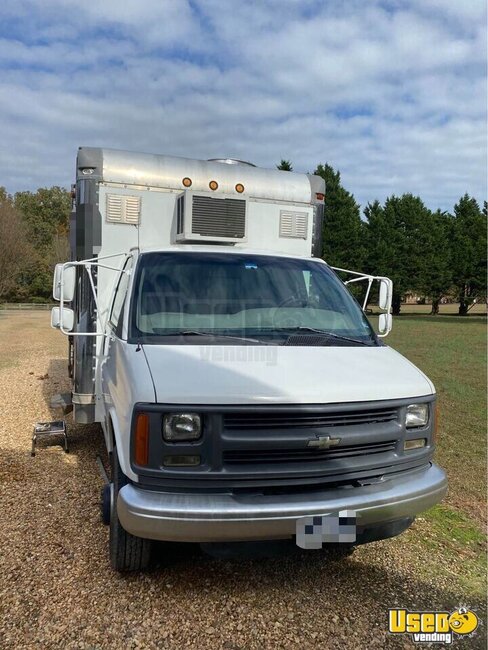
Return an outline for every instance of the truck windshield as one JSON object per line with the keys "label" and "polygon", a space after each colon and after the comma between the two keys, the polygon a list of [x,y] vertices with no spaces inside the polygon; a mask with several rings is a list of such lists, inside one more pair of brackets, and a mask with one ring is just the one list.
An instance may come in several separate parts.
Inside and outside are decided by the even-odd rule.
{"label": "truck windshield", "polygon": [[266,255],[214,252],[192,252],[143,253],[139,260],[131,304],[129,338],[131,342],[156,343],[177,343],[206,344],[205,338],[236,344],[236,337],[255,342],[283,344],[298,333],[303,336],[329,333],[327,345],[378,344],[375,335],[363,312],[338,277],[322,261]]}

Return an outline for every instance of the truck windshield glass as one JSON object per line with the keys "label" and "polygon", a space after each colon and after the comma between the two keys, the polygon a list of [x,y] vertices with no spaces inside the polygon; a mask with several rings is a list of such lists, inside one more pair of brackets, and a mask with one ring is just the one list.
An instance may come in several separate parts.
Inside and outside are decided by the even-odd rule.
{"label": "truck windshield glass", "polygon": [[325,264],[312,260],[262,255],[213,252],[164,252],[143,254],[139,261],[131,305],[129,340],[150,343],[174,343],[174,337],[179,336],[178,342],[198,344],[205,344],[204,334],[222,340],[227,337],[230,344],[236,344],[235,337],[250,337],[265,342],[285,342],[294,331],[302,335],[317,336],[317,332],[331,332],[330,345],[359,342],[373,345],[377,343],[372,328],[358,305],[338,278]]}

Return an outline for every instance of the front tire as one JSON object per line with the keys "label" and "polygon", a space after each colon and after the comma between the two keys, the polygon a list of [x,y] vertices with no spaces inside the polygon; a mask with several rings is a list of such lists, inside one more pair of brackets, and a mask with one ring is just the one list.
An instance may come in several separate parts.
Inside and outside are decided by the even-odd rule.
{"label": "front tire", "polygon": [[109,543],[111,564],[114,569],[120,572],[133,571],[140,571],[146,569],[149,565],[151,556],[152,540],[145,539],[137,537],[127,532],[121,525],[118,517],[116,508],[118,493],[122,487],[128,483],[128,480],[121,470],[118,459],[117,451],[114,447],[112,454],[112,470],[113,498],[110,516],[110,539]]}

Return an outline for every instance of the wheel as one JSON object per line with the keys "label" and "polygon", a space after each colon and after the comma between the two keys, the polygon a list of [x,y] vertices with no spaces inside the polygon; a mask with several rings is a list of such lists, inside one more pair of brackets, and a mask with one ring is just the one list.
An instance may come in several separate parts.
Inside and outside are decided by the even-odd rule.
{"label": "wheel", "polygon": [[113,498],[113,483],[107,483],[101,490],[101,516],[103,524],[109,526],[111,521],[111,514]]}
{"label": "wheel", "polygon": [[115,448],[112,453],[112,482],[113,500],[111,500],[110,521],[110,558],[112,567],[116,570],[121,572],[130,571],[138,571],[146,569],[149,566],[151,554],[152,541],[147,539],[137,537],[127,532],[121,525],[117,514],[116,507],[118,493],[121,488],[128,483],[128,480],[121,470],[119,465],[117,452]]}

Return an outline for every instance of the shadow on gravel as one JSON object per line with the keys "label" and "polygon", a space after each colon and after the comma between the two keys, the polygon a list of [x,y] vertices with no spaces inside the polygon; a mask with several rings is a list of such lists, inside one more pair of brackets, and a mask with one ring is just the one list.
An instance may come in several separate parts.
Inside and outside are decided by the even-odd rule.
{"label": "shadow on gravel", "polygon": [[5,449],[0,449],[0,485],[4,484],[25,482],[29,476],[29,468],[26,462],[28,454],[30,458],[30,450],[26,450],[24,457],[16,451]]}
{"label": "shadow on gravel", "polygon": [[[224,558],[218,559],[207,554],[196,544],[157,544],[154,552],[153,567],[147,574],[153,582],[171,582],[173,595],[176,591],[182,599],[191,598],[200,593],[217,595],[226,581],[233,592],[248,596],[253,592],[258,600],[260,592],[275,593],[278,599],[286,601],[306,597],[317,600],[317,608],[337,612],[337,604],[350,606],[355,601],[376,612],[380,609],[387,618],[387,609],[395,606],[428,611],[437,610],[451,611],[465,604],[466,594],[436,586],[435,572],[429,581],[415,577],[415,566],[410,574],[381,567],[365,556],[366,546],[357,548],[353,557],[339,559],[325,551],[305,551],[300,549],[291,541],[229,544]],[[482,628],[476,638],[470,639],[470,647],[486,647],[485,638],[486,630]],[[380,552],[381,544],[393,545],[382,553],[386,556],[395,554],[394,541],[367,544]],[[472,601],[468,603],[483,617],[487,604],[486,600]]]}
{"label": "shadow on gravel", "polygon": [[[67,359],[51,359],[46,370],[46,374],[40,377],[44,379],[36,378],[42,382],[42,390],[43,398],[48,408],[50,408],[51,400],[56,393],[70,392],[70,380],[68,374]],[[51,410],[53,417],[61,418],[62,414],[61,410]]]}

